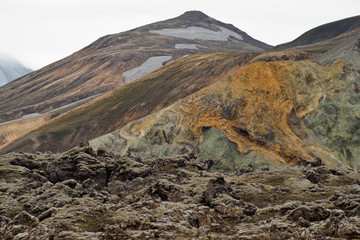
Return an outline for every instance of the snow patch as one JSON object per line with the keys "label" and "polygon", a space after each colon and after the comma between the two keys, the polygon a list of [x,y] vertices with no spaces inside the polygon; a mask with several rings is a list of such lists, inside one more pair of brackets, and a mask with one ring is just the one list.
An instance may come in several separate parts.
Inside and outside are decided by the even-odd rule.
{"label": "snow patch", "polygon": [[158,69],[163,66],[163,63],[172,59],[172,56],[157,56],[155,57],[151,57],[148,59],[141,65],[140,66],[124,72],[122,74],[125,78],[125,82],[127,83],[134,80],[146,75]]}
{"label": "snow patch", "polygon": [[149,31],[152,33],[156,33],[162,35],[181,38],[190,39],[210,40],[217,41],[228,41],[231,36],[240,40],[243,40],[242,36],[239,34],[226,28],[220,26],[214,25],[220,29],[220,31],[214,31],[200,27],[190,27],[179,29],[171,29],[153,30]]}
{"label": "snow patch", "polygon": [[196,49],[194,50],[198,49],[197,45],[195,44],[176,44],[175,47],[177,49]]}

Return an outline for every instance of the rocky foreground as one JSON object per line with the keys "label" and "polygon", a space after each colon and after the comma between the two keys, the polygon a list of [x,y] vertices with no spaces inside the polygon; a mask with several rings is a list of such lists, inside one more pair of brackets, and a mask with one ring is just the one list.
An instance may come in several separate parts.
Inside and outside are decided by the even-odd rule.
{"label": "rocky foreground", "polygon": [[0,157],[0,239],[187,239],[360,239],[360,185],[359,174],[348,168],[329,169],[320,162],[300,160],[296,166],[282,168],[276,171],[266,169],[256,170],[249,168],[238,169],[232,174],[225,174],[211,171],[212,161],[198,161],[191,155],[163,159],[153,158],[144,160],[131,156],[118,158],[102,151],[95,152],[89,147],[79,147],[62,154],[40,154],[12,153]]}

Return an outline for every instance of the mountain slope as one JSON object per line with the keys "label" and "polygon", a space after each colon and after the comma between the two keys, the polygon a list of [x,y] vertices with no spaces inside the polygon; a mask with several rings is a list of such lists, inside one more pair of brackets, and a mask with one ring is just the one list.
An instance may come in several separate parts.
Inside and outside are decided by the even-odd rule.
{"label": "mountain slope", "polygon": [[360,56],[359,45],[360,37],[350,40],[346,46],[340,46],[318,57],[327,66],[308,61],[295,62],[291,61],[260,62],[247,65],[231,76],[201,90],[157,113],[130,123],[115,132],[90,140],[90,146],[120,155],[131,153],[138,155],[142,158],[155,157],[163,157],[193,153],[198,160],[214,160],[213,169],[221,171],[233,171],[237,168],[246,167],[258,168],[286,164],[293,165],[301,159],[316,161],[320,159],[329,166],[338,166],[342,164],[358,169],[360,168],[359,136],[360,116],[359,74],[358,67]]}
{"label": "mountain slope", "polygon": [[270,164],[294,164],[300,158],[312,160],[318,158],[336,161],[331,155],[314,144],[299,120],[312,110],[317,108],[319,99],[324,95],[323,90],[330,87],[318,82],[330,78],[340,79],[343,69],[343,64],[338,64],[327,67],[320,67],[308,62],[289,63],[283,62],[265,63],[261,62],[248,65],[230,77],[219,82],[192,95],[180,102],[155,114],[131,123],[119,130],[91,141],[91,146],[96,149],[100,148],[123,156],[128,151],[138,154],[143,158],[154,156],[162,157],[189,153],[193,152],[198,159],[211,159],[215,161],[214,169],[232,171],[237,167],[250,166],[266,166]]}
{"label": "mountain slope", "polygon": [[[93,138],[115,130],[123,126],[129,122],[146,116],[154,112],[158,111],[195,92],[227,76],[234,71],[245,64],[258,54],[234,51],[232,52],[219,52],[198,54],[181,58],[168,64],[164,67],[142,78],[132,82],[90,102],[83,106],[67,113],[54,119],[48,124],[38,129],[26,137],[18,141],[2,151],[50,151],[57,152],[66,150],[78,144],[83,140]],[[7,144],[8,132],[1,140]]]}
{"label": "mountain slope", "polygon": [[347,32],[350,32],[360,27],[360,16],[356,16],[354,17],[348,18],[333,22],[322,25],[312,29],[306,32],[294,40],[288,43],[282,44],[275,47],[275,49],[280,50],[302,46],[309,45],[335,38]]}
{"label": "mountain slope", "polygon": [[32,70],[28,68],[25,67],[25,66],[15,59],[11,57],[4,54],[0,54],[0,86],[4,85],[10,82],[15,79],[23,76],[31,72]]}
{"label": "mountain slope", "polygon": [[[43,113],[90,96],[112,90],[133,79],[133,77],[142,75],[131,73],[132,78],[126,79],[123,73],[136,68],[145,74],[157,67],[164,65],[168,61],[187,55],[202,52],[218,50],[230,50],[263,51],[272,47],[253,39],[245,33],[230,25],[222,23],[199,12],[194,11],[186,13],[176,18],[152,24],[122,33],[106,36],[96,41],[90,45],[66,58],[52,64],[30,74],[0,89],[0,122],[19,118],[24,115],[34,113]],[[186,38],[166,35],[165,33],[170,30],[176,33],[185,31]],[[143,66],[147,61],[159,56],[155,62],[150,61],[150,66]],[[188,32],[194,30],[193,34]]]}

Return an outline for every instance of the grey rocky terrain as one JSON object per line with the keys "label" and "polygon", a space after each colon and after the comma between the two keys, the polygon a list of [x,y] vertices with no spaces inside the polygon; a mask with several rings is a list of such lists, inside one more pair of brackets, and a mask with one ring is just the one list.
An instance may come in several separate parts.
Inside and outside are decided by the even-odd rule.
{"label": "grey rocky terrain", "polygon": [[360,239],[360,183],[359,174],[349,168],[329,169],[319,161],[315,162],[300,160],[295,166],[280,168],[278,170],[241,168],[230,174],[221,173],[212,171],[213,160],[199,161],[191,154],[178,157],[141,159],[135,156],[117,157],[100,150],[96,152],[88,146],[75,148],[62,154],[43,154],[11,153],[0,157],[0,239],[192,239]]}

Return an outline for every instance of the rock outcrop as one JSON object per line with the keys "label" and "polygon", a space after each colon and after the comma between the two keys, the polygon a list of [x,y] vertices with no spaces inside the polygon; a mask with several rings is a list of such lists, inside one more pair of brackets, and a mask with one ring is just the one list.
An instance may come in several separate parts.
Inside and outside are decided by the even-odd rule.
{"label": "rock outcrop", "polygon": [[[213,161],[200,161],[189,155],[167,158],[157,158],[141,159],[135,156],[116,157],[103,151],[96,152],[88,147],[74,149],[61,154],[41,154],[11,153],[0,157],[0,239],[192,239],[325,239],[360,239],[360,189],[359,174],[348,168],[328,168],[320,162],[299,161],[297,165],[274,171],[267,169],[237,169],[232,175],[209,171]],[[318,178],[314,182],[314,172]]]}
{"label": "rock outcrop", "polygon": [[[356,87],[360,78],[357,68],[348,61],[339,60],[327,65],[322,65],[308,61],[257,62],[244,67],[234,74],[196,93],[157,113],[130,123],[121,129],[90,141],[90,145],[96,149],[102,149],[124,156],[127,151],[134,152],[145,158],[153,156],[163,157],[190,153],[194,153],[197,158],[214,160],[213,169],[230,172],[237,168],[249,166],[259,168],[285,164],[293,165],[300,159],[315,161],[321,158],[330,168],[343,164],[357,168],[359,162],[358,117],[360,102]],[[344,143],[338,145],[340,137]]]}

